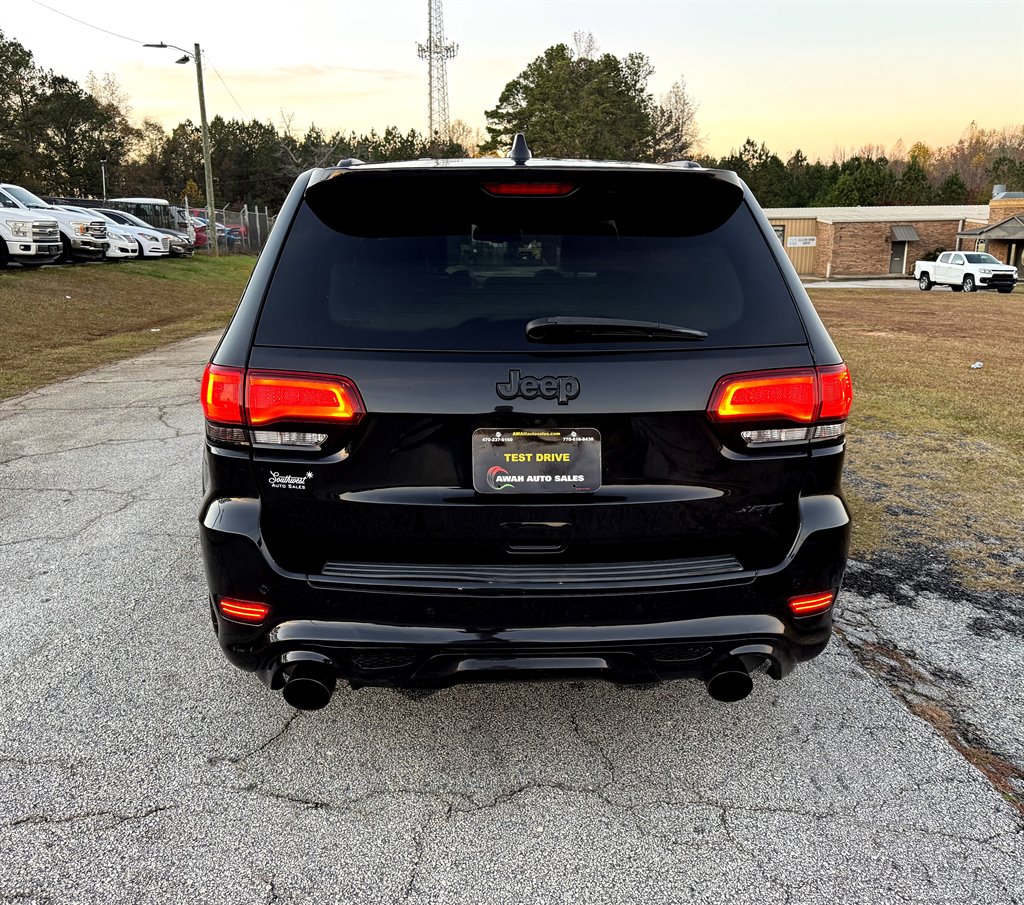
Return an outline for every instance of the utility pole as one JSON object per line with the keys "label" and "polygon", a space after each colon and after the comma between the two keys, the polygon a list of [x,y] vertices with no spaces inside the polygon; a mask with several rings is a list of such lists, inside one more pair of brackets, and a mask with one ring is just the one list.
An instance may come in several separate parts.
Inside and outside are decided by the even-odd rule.
{"label": "utility pole", "polygon": [[426,44],[417,43],[418,57],[428,61],[428,132],[430,141],[436,152],[437,147],[441,142],[448,143],[450,138],[450,130],[447,79],[447,60],[456,57],[458,50],[458,44],[445,44],[443,21],[442,0],[428,0],[428,38]]}
{"label": "utility pole", "polygon": [[212,251],[213,256],[220,256],[217,240],[212,167],[209,134],[206,112],[202,67],[201,49],[198,43],[194,43],[194,53],[177,46],[160,42],[143,44],[144,47],[164,49],[171,48],[181,51],[183,55],[176,63],[187,64],[192,58],[196,65],[200,112],[208,224],[207,229],[207,238],[208,246]]}
{"label": "utility pole", "polygon": [[208,221],[207,233],[208,237],[208,244],[212,249],[213,257],[219,256],[219,246],[217,238],[211,154],[205,100],[202,68],[201,51],[199,43],[194,44],[195,51],[194,56],[196,66],[199,98],[204,165],[205,185]]}

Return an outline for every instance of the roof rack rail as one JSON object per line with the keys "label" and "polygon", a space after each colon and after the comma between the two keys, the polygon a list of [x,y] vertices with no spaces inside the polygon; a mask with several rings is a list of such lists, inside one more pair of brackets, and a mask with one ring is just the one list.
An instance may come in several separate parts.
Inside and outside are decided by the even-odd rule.
{"label": "roof rack rail", "polygon": [[366,162],[356,158],[350,157],[338,161],[335,167],[342,168],[347,168],[362,165]]}
{"label": "roof rack rail", "polygon": [[667,162],[667,165],[676,167],[692,169],[699,168],[703,168],[701,164],[691,160],[676,160],[674,161]]}

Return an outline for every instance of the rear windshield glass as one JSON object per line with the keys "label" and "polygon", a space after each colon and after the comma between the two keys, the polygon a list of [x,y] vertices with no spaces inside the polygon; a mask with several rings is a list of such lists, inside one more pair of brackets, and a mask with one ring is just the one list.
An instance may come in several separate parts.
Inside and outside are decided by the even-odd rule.
{"label": "rear windshield glass", "polygon": [[[789,291],[750,210],[737,195],[723,216],[681,209],[677,218],[652,213],[648,231],[633,199],[618,218],[613,207],[559,208],[549,200],[489,202],[453,215],[450,209],[434,216],[428,206],[410,213],[408,197],[392,221],[379,204],[367,218],[373,229],[364,229],[357,210],[326,224],[304,202],[287,237],[259,323],[256,344],[314,348],[538,351],[562,344],[548,342],[541,348],[526,337],[526,323],[545,316],[616,318],[666,323],[707,332],[707,339],[692,344],[698,348],[801,343],[806,340]],[[614,346],[679,347],[678,342],[618,340]],[[608,342],[592,343],[575,338],[573,349],[608,348]],[[435,224],[440,234],[421,235]]]}

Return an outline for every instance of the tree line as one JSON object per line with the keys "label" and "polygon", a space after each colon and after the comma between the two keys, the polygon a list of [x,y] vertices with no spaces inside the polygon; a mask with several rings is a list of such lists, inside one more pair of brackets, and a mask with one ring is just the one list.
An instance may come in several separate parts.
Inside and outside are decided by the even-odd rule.
{"label": "tree line", "polygon": [[[455,157],[505,153],[516,131],[524,131],[536,156],[665,162],[684,158],[737,171],[764,207],[986,203],[995,183],[1024,192],[1024,125],[990,131],[971,123],[956,143],[935,149],[922,143],[888,149],[868,144],[853,154],[837,152],[829,162],[811,161],[798,149],[784,158],[752,138],[720,159],[704,153],[697,117],[699,108],[681,76],[667,93],[656,99],[647,86],[654,70],[647,56],[639,52],[620,57],[600,52],[591,33],[576,32],[572,45],[561,43],[547,49],[506,85],[493,109],[486,111],[486,135],[457,120],[447,137],[387,126],[381,132],[325,131],[313,124],[301,133],[286,116],[279,124],[214,116],[209,125],[217,204],[279,206],[298,172],[351,156],[370,163],[432,156]],[[102,193],[100,159],[106,158],[108,195],[149,195],[204,204],[200,126],[187,119],[169,131],[153,120],[134,123],[128,99],[113,76],[91,74],[84,85],[36,65],[30,50],[0,31],[0,170],[6,179],[43,194],[96,197]]]}

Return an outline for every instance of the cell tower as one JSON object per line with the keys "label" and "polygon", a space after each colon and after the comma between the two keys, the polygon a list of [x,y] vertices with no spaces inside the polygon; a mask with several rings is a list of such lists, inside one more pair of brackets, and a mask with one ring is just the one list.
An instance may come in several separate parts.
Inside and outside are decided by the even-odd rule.
{"label": "cell tower", "polygon": [[417,43],[418,57],[428,61],[429,118],[429,136],[433,143],[436,134],[443,142],[449,139],[449,113],[447,83],[447,60],[455,57],[458,51],[458,44],[445,44],[443,21],[442,0],[428,0],[428,39],[426,44]]}

